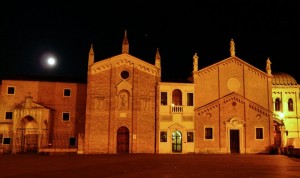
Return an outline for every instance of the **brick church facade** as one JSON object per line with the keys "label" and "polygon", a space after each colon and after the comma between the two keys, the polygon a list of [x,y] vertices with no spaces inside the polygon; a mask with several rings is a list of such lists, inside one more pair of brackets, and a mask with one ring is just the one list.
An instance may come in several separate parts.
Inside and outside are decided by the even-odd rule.
{"label": "brick church facade", "polygon": [[[220,153],[240,153],[244,154],[261,153],[268,153],[273,146],[280,147],[285,146],[287,139],[299,137],[298,106],[299,87],[295,79],[286,74],[272,74],[270,59],[266,63],[266,70],[262,71],[239,58],[235,54],[235,45],[232,39],[230,43],[230,57],[199,70],[197,53],[192,58],[193,63],[192,80],[187,83],[161,82],[161,59],[158,49],[153,64],[148,63],[136,57],[129,54],[129,43],[125,31],[122,47],[122,53],[99,61],[95,61],[93,46],[91,46],[88,59],[87,81],[83,82],[7,79],[2,80],[0,87],[0,147],[3,152],[12,154],[29,152],[44,153],[53,153],[58,152],[82,154],[152,153],[197,153],[201,154]],[[280,113],[287,113],[284,119],[277,117]]]}
{"label": "brick church facade", "polygon": [[136,153],[155,153],[155,148],[157,108],[157,85],[160,80],[160,60],[158,55],[155,65],[149,64],[133,56],[129,55],[129,46],[126,33],[123,43],[122,54],[98,62],[94,62],[94,53],[92,47],[89,54],[88,71],[87,94],[84,146],[83,153],[121,153],[125,152]]}

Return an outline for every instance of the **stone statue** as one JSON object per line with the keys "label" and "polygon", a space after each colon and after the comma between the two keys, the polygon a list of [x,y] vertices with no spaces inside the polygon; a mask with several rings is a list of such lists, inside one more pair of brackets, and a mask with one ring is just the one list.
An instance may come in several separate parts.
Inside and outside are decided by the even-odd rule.
{"label": "stone statue", "polygon": [[230,53],[231,57],[234,57],[235,55],[235,44],[233,40],[234,39],[231,39],[230,44]]}
{"label": "stone statue", "polygon": [[194,67],[194,71],[198,71],[198,60],[199,56],[198,58],[197,53],[195,53],[193,57],[193,61],[195,61],[193,63]]}
{"label": "stone statue", "polygon": [[128,94],[125,92],[121,92],[119,95],[119,108],[122,109],[128,109]]}
{"label": "stone statue", "polygon": [[272,64],[269,57],[268,56],[266,63],[266,70],[267,74],[271,75],[271,64]]}

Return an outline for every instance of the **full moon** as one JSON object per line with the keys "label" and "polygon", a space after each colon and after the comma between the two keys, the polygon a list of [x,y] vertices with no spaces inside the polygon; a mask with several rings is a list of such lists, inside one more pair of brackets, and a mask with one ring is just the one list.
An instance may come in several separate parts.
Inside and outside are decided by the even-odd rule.
{"label": "full moon", "polygon": [[52,70],[53,69],[59,65],[59,59],[54,53],[50,52],[45,52],[45,53],[41,55],[40,60],[41,67],[45,68],[43,69],[47,69]]}
{"label": "full moon", "polygon": [[52,57],[50,57],[50,59],[49,57],[47,61],[48,65],[53,66],[56,64],[56,59]]}

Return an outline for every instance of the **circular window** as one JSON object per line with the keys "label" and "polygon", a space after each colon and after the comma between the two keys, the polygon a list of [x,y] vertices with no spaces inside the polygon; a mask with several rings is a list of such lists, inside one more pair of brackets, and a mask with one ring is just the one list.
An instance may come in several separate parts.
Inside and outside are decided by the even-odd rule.
{"label": "circular window", "polygon": [[121,76],[123,79],[127,79],[129,76],[129,72],[127,71],[123,71],[121,72]]}

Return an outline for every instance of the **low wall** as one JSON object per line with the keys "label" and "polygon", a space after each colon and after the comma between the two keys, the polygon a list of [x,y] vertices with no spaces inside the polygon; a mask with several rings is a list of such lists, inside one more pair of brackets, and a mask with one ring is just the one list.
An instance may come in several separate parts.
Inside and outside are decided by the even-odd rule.
{"label": "low wall", "polygon": [[286,147],[282,148],[282,154],[287,155],[285,156],[296,157],[300,157],[300,148],[295,148],[291,146],[290,147]]}

